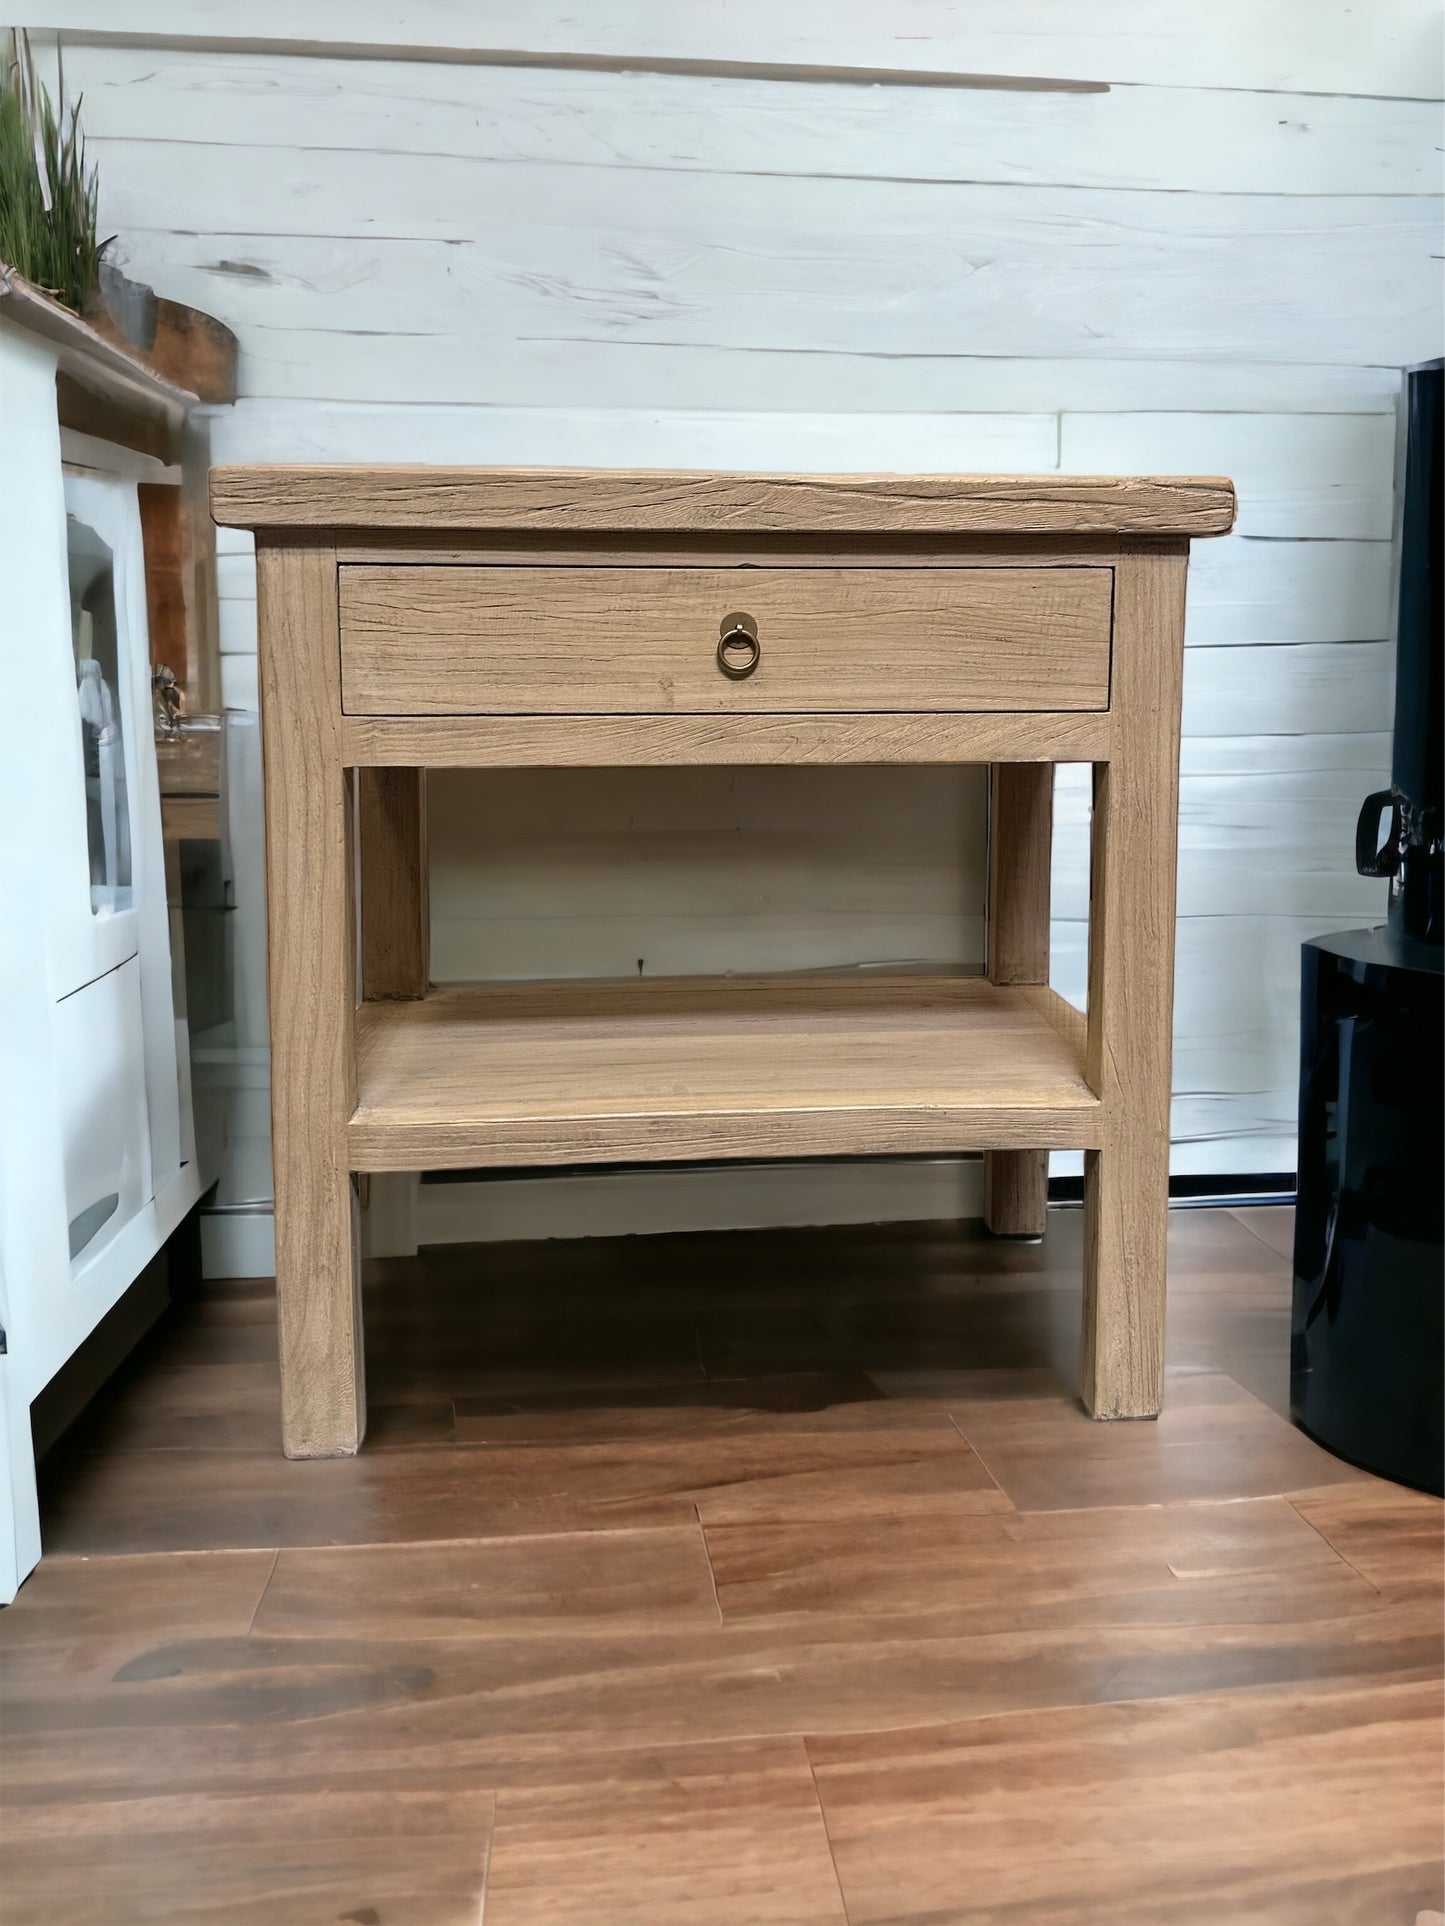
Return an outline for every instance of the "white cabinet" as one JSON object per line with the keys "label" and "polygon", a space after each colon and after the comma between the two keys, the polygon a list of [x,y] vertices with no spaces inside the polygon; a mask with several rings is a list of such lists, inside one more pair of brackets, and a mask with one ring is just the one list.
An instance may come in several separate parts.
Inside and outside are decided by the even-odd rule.
{"label": "white cabinet", "polygon": [[73,1271],[93,1263],[153,1194],[150,1125],[145,1083],[145,1040],[138,956],[56,1002],[53,1017],[54,1108],[60,1123],[69,1263]]}
{"label": "white cabinet", "polygon": [[196,1199],[199,1188],[184,1067],[185,1023],[177,1021],[152,716],[144,567],[133,455],[89,441],[84,470],[63,467],[56,378],[69,350],[10,321],[0,303],[0,1044],[0,1450],[0,1602],[8,1600],[41,1552],[29,1416],[31,1401],[135,1279]]}

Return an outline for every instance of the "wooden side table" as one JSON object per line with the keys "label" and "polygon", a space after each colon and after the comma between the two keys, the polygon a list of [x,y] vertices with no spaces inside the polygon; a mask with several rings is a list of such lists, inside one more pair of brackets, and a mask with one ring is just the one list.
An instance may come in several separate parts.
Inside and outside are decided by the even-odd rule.
{"label": "wooden side table", "polygon": [[[588,1162],[985,1151],[989,1223],[1008,1232],[1042,1231],[1048,1149],[1085,1151],[1084,1400],[1099,1418],[1157,1414],[1162,1381],[1178,747],[1188,538],[1228,531],[1234,491],[1223,479],[755,476],[407,468],[241,467],[212,472],[215,519],[256,530],[264,739],[277,1256],[285,1451],[293,1458],[354,1453],[365,1423],[354,1172]],[[987,976],[736,977],[432,986],[428,983],[425,769],[470,766],[987,762],[992,775]],[[1052,764],[1094,765],[1088,1020],[1047,987]]]}

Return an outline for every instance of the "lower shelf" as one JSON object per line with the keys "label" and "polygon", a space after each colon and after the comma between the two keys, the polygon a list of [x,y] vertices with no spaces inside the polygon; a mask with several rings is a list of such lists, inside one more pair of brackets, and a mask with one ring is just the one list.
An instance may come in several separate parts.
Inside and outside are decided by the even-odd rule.
{"label": "lower shelf", "polygon": [[357,1107],[347,1134],[350,1166],[364,1172],[605,1162],[953,1152],[989,1148],[1090,1148],[1100,1143],[1101,1105],[1084,1080],[1084,1019],[1048,989],[997,987],[978,977],[824,975],[564,981],[443,987],[418,1001],[365,1003],[357,1014]]}

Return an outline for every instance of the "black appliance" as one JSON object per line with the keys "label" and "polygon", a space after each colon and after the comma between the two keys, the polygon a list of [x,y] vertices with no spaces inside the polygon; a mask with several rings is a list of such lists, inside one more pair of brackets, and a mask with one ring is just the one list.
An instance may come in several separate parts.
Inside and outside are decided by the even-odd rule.
{"label": "black appliance", "polygon": [[1366,798],[1358,824],[1356,858],[1361,874],[1389,879],[1386,926],[1325,936],[1303,945],[1298,1191],[1294,1256],[1291,1409],[1295,1421],[1334,1453],[1394,1480],[1437,1493],[1445,1491],[1445,975],[1445,855],[1442,851],[1442,729],[1445,725],[1445,567],[1441,520],[1445,513],[1445,365],[1437,361],[1406,373],[1405,453],[1397,639],[1397,683],[1391,788]]}

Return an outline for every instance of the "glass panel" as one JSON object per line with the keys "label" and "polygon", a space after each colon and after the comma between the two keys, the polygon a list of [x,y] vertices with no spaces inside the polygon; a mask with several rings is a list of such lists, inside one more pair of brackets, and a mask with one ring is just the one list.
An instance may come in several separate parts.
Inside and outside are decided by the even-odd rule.
{"label": "glass panel", "polygon": [[69,1222],[69,1255],[72,1260],[81,1253],[115,1212],[119,1203],[119,1192],[110,1192],[86,1208]]}
{"label": "glass panel", "polygon": [[72,634],[82,739],[87,809],[91,912],[106,916],[132,906],[131,846],[120,701],[119,659],[112,551],[93,529],[72,516],[66,518]]}

